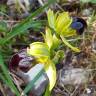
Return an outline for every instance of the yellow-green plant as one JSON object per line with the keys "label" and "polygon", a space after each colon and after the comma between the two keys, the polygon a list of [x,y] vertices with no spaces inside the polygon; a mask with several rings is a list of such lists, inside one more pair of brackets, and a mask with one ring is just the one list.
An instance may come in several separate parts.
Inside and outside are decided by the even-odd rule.
{"label": "yellow-green plant", "polygon": [[70,26],[72,22],[72,19],[68,13],[69,12],[57,13],[55,15],[53,11],[49,9],[47,17],[48,17],[48,21],[49,25],[55,32],[55,34],[57,34],[61,39],[64,43],[66,45],[74,51],[76,52],[80,52],[80,50],[78,48],[74,47],[70,44],[68,42],[65,37],[73,36],[77,35],[76,32],[76,30],[71,28]]}
{"label": "yellow-green plant", "polygon": [[[49,86],[47,87],[47,91],[45,92],[45,96],[50,96],[48,92],[52,92],[51,91],[55,84],[56,80],[56,70],[55,65],[58,61],[61,55],[59,55],[63,52],[60,50],[58,50],[59,45],[63,42],[64,42],[64,44],[71,48],[73,51],[80,52],[80,50],[78,48],[74,47],[68,43],[66,39],[64,38],[67,37],[76,35],[76,30],[72,29],[70,26],[71,22],[72,24],[72,19],[69,15],[68,12],[58,13],[54,14],[52,10],[49,9],[47,16],[48,16],[48,23],[50,27],[51,28],[47,27],[46,26],[45,35],[43,33],[44,39],[46,41],[42,42],[35,42],[31,44],[29,48],[27,48],[27,53],[30,55],[34,56],[37,60],[40,63],[44,64],[44,68],[46,73],[47,73],[49,80]],[[54,30],[51,30],[52,29]]]}
{"label": "yellow-green plant", "polygon": [[55,84],[56,80],[56,70],[54,62],[52,61],[50,56],[51,56],[50,46],[49,48],[50,44],[49,46],[47,45],[48,43],[47,44],[42,42],[35,42],[31,44],[30,43],[30,48],[27,49],[27,53],[30,55],[34,56],[37,60],[38,62],[44,64],[45,67],[44,68],[49,78],[49,83],[50,81],[49,86],[49,91],[51,91]]}

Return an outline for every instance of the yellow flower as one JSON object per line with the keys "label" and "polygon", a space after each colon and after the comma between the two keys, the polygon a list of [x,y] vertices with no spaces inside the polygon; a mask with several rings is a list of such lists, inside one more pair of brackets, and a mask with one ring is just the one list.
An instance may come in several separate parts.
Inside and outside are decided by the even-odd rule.
{"label": "yellow flower", "polygon": [[28,48],[27,49],[27,53],[30,55],[35,56],[33,57],[37,58],[37,59],[40,63],[44,62],[43,63],[47,61],[50,57],[50,52],[47,45],[45,43],[41,42],[35,42],[29,45],[31,46]]}
{"label": "yellow flower", "polygon": [[74,51],[76,52],[80,52],[80,50],[76,47],[72,46],[65,38],[66,37],[77,35],[76,32],[76,30],[71,28],[70,26],[72,23],[72,19],[68,13],[69,12],[56,13],[55,15],[53,11],[49,9],[48,12],[48,14],[47,14],[49,26],[53,29],[55,29],[53,30],[57,33],[55,34],[58,34],[64,44],[66,45]]}
{"label": "yellow flower", "polygon": [[46,28],[46,34],[44,36],[45,42],[48,46],[50,50],[53,49],[59,48],[58,47],[60,44],[60,39],[57,38],[55,34],[52,34],[52,31],[48,28]]}
{"label": "yellow flower", "polygon": [[30,43],[30,48],[27,48],[27,53],[32,56],[33,56],[37,59],[38,63],[40,63],[44,64],[44,66],[45,72],[46,72],[49,79],[49,89],[47,90],[51,91],[55,84],[56,80],[56,70],[55,65],[52,61],[51,59],[50,61],[50,53],[49,48],[45,43],[41,42],[35,42],[31,44]]}
{"label": "yellow flower", "polygon": [[54,14],[52,10],[49,9],[48,12],[48,14],[47,14],[49,26],[55,30],[58,35],[63,35],[65,37],[76,35],[76,30],[72,29],[70,26],[72,22],[72,18],[69,16],[68,12],[65,12]]}

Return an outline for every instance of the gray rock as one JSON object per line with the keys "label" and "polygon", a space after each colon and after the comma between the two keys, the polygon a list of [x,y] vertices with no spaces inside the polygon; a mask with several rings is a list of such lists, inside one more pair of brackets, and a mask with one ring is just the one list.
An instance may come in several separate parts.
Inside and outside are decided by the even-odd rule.
{"label": "gray rock", "polygon": [[[17,3],[19,1],[17,0],[8,0],[7,2],[7,6],[8,4],[9,6]],[[18,0],[22,3],[24,3],[24,0]],[[29,0],[25,0],[27,1]]]}
{"label": "gray rock", "polygon": [[74,68],[70,69],[65,69],[61,70],[59,77],[60,86],[61,84],[62,86],[67,84],[76,85],[82,84],[87,82],[89,77],[90,72],[87,71],[83,69],[79,68]]}
{"label": "gray rock", "polygon": [[31,93],[35,96],[42,96],[42,95],[44,92],[49,82],[48,76],[47,75],[44,70],[44,65],[42,64],[36,64],[35,66],[30,69],[27,73],[21,72],[23,71],[18,72],[18,75],[24,80],[26,84],[30,83],[42,70],[42,73],[40,77],[39,76],[38,80],[35,81],[37,82],[35,82],[33,87],[31,91]]}
{"label": "gray rock", "polygon": [[84,9],[82,13],[82,15],[86,16],[90,16],[92,13],[92,8],[88,8],[90,9]]}
{"label": "gray rock", "polygon": [[47,86],[49,81],[47,75],[45,73],[35,82],[34,86],[35,84],[34,89],[33,87],[31,91],[34,96],[42,96],[42,92],[43,94]]}

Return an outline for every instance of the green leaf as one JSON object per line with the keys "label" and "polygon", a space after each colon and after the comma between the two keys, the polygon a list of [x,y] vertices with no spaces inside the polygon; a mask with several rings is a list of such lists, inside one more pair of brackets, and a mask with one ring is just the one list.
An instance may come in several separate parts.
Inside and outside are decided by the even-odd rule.
{"label": "green leaf", "polygon": [[4,32],[7,31],[7,23],[3,21],[0,21],[0,32]]}
{"label": "green leaf", "polygon": [[27,18],[22,22],[15,27],[13,28],[11,32],[8,32],[10,33],[6,35],[8,36],[3,37],[5,38],[0,39],[0,43],[1,45],[4,44],[9,41],[9,40],[15,36],[25,32],[26,30],[34,25],[34,22],[33,18],[38,15],[42,12],[43,12],[45,8],[46,8],[51,4],[55,2],[57,0],[49,0],[48,3],[38,9],[34,12]]}
{"label": "green leaf", "polygon": [[4,75],[0,73],[0,81],[1,79],[3,83],[4,82],[8,87],[9,85],[9,84]]}
{"label": "green leaf", "polygon": [[79,0],[83,3],[88,3],[88,2],[92,3],[96,3],[96,0]]}
{"label": "green leaf", "polygon": [[70,48],[74,51],[76,52],[80,52],[80,50],[76,47],[72,46],[63,36],[60,36],[64,44]]}
{"label": "green leaf", "polygon": [[[6,78],[5,81],[5,83],[6,81],[12,91],[17,95],[15,96],[20,96],[20,94],[18,90],[15,86],[10,75],[9,76],[9,72],[4,63],[3,58],[0,52],[0,65],[3,72]],[[4,79],[4,78],[3,77],[3,79]]]}
{"label": "green leaf", "polygon": [[64,58],[64,51],[62,50],[58,50],[55,55],[53,59],[51,60],[55,63],[53,64],[57,64],[61,61],[60,60]]}
{"label": "green leaf", "polygon": [[7,34],[7,36],[3,37],[5,38],[0,39],[0,43],[1,45],[4,44],[12,38],[16,36],[17,35],[21,34],[27,31],[28,28],[37,28],[40,24],[41,26],[41,23],[37,21],[32,21],[34,20],[27,22],[23,23],[23,22],[15,26],[12,30],[12,31]]}
{"label": "green leaf", "polygon": [[0,13],[6,13],[7,9],[6,7],[8,7],[4,4],[0,4]]}
{"label": "green leaf", "polygon": [[49,86],[47,86],[44,96],[50,96]]}
{"label": "green leaf", "polygon": [[0,73],[0,80],[2,80],[5,84],[5,79],[6,79],[3,74]]}

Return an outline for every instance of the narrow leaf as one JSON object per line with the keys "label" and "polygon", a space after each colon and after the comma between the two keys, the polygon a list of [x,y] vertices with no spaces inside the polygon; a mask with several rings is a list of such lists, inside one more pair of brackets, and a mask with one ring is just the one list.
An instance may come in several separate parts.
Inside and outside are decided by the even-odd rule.
{"label": "narrow leaf", "polygon": [[74,47],[62,36],[60,36],[64,44],[70,48],[74,51],[76,52],[80,52],[80,50],[78,48]]}
{"label": "narrow leaf", "polygon": [[16,87],[15,86],[10,75],[9,74],[8,70],[4,64],[4,63],[1,53],[0,54],[0,65],[3,72],[6,78],[6,82],[9,82],[7,83],[12,91],[15,91],[13,92],[17,95],[15,96],[20,96],[20,94]]}
{"label": "narrow leaf", "polygon": [[91,3],[96,3],[96,0],[80,0],[81,2],[86,3],[90,2]]}
{"label": "narrow leaf", "polygon": [[11,32],[8,32],[10,33],[6,35],[8,36],[3,37],[5,38],[0,39],[0,43],[1,45],[6,43],[7,42],[12,38],[17,35],[25,32],[28,28],[33,27],[31,26],[35,23],[33,23],[33,18],[38,15],[43,11],[45,11],[43,10],[51,4],[55,2],[57,0],[49,0],[48,3],[38,9],[34,12],[27,18],[22,22],[15,27],[13,28]]}

